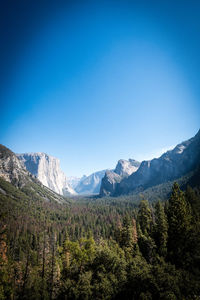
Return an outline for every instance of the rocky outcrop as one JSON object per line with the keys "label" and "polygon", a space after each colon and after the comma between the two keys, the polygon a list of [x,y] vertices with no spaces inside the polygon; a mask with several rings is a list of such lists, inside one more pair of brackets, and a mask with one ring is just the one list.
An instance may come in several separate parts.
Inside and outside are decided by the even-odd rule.
{"label": "rocky outcrop", "polygon": [[117,164],[115,169],[110,171],[106,171],[105,175],[102,180],[100,190],[100,195],[103,196],[107,196],[112,195],[115,193],[116,185],[120,183],[122,179],[127,177],[133,173],[137,171],[138,167],[140,166],[140,162],[137,161],[133,159],[126,160],[122,159],[120,159]]}
{"label": "rocky outcrop", "polygon": [[179,144],[172,150],[166,152],[159,158],[148,161],[143,161],[137,171],[128,177],[123,179],[118,185],[117,183],[115,190],[112,194],[117,195],[126,194],[134,191],[139,188],[141,190],[166,182],[170,180],[174,180],[195,169],[200,163],[200,130],[196,135],[196,136],[186,141]]}
{"label": "rocky outcrop", "polygon": [[19,160],[13,152],[4,146],[0,144],[0,177],[16,186],[22,187],[24,185],[29,181],[31,181],[30,175],[28,171],[23,167]]}
{"label": "rocky outcrop", "polygon": [[88,176],[83,176],[78,183],[79,184],[76,184],[74,188],[77,193],[77,194],[84,195],[99,194],[109,195],[111,191],[113,191],[115,187],[116,183],[120,182],[122,178],[131,174],[137,170],[140,163],[134,160],[130,159],[128,161],[126,160],[120,159],[122,160],[119,160],[115,169],[116,170],[104,170],[96,172]]}
{"label": "rocky outcrop", "polygon": [[123,177],[126,177],[130,175],[136,171],[137,171],[138,167],[140,166],[140,162],[137,161],[133,159],[126,160],[122,159],[121,158],[118,162],[116,167],[114,171],[117,174]]}
{"label": "rocky outcrop", "polygon": [[100,190],[101,181],[105,174],[106,170],[102,170],[94,173],[88,176],[85,176],[85,175],[80,179],[79,183],[75,186],[75,191],[78,193],[76,194],[85,195],[99,194]]}
{"label": "rocky outcrop", "polygon": [[[9,182],[16,187],[21,190],[21,192],[26,194],[26,195],[31,197],[31,199],[38,199],[42,200],[46,202],[53,201],[60,203],[66,203],[67,199],[59,195],[42,184],[36,177],[26,170],[24,166],[18,158],[15,153],[14,153],[9,149],[2,145],[0,145],[0,177],[1,185],[5,181]],[[0,188],[0,193],[5,195],[7,194],[4,189]],[[17,197],[14,195],[13,196],[13,198]],[[13,191],[10,188],[9,191]]]}
{"label": "rocky outcrop", "polygon": [[109,196],[114,194],[117,183],[119,183],[122,179],[122,177],[113,171],[106,171],[105,175],[102,179],[100,190],[100,196]]}
{"label": "rocky outcrop", "polygon": [[57,193],[61,195],[67,196],[68,195],[74,195],[76,194],[68,182],[66,177],[62,170],[60,168],[60,163],[58,159],[52,156],[48,155],[44,153],[26,153],[22,154],[17,154],[17,156],[28,171],[34,175],[39,179],[41,183]]}

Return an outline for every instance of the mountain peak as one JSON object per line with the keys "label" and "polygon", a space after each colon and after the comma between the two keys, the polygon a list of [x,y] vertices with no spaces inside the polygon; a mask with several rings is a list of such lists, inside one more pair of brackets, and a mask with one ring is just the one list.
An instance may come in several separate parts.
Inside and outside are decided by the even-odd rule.
{"label": "mountain peak", "polygon": [[121,176],[128,176],[130,175],[137,170],[140,164],[140,163],[132,159],[127,160],[123,159],[120,159],[118,162],[116,167],[114,171],[115,173]]}
{"label": "mountain peak", "polygon": [[194,136],[194,137],[179,144],[173,149],[168,151],[162,155],[158,158],[147,161],[143,161],[137,171],[128,177],[123,179],[116,188],[114,194],[116,195],[132,192],[139,187],[143,189],[150,187],[172,180],[174,180],[181,177],[195,169],[200,163],[200,131]]}
{"label": "mountain peak", "polygon": [[115,189],[117,184],[124,178],[129,176],[135,172],[136,172],[139,166],[140,166],[140,162],[137,161],[133,159],[126,160],[124,159],[120,159],[117,163],[116,167],[114,170],[110,170],[106,171],[105,175],[103,178],[101,183],[100,194],[102,196],[112,195]]}
{"label": "mountain peak", "polygon": [[77,193],[83,195],[99,194],[100,189],[101,181],[105,174],[106,170],[101,170],[103,171],[99,171],[95,172],[88,176],[83,176],[74,188]]}
{"label": "mountain peak", "polygon": [[57,193],[65,196],[68,195],[73,195],[77,194],[75,192],[68,182],[66,177],[62,170],[60,168],[60,164],[59,159],[42,152],[39,152],[35,153],[29,153],[19,154],[17,155],[20,160],[27,170],[38,178],[43,184],[51,189]]}

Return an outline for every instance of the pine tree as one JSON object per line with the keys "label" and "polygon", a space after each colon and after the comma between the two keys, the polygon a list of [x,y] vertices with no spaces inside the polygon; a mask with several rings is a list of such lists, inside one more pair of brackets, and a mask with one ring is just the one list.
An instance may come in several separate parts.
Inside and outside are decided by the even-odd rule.
{"label": "pine tree", "polygon": [[169,257],[172,262],[173,263],[180,267],[188,265],[188,252],[190,247],[189,243],[191,230],[191,210],[190,206],[186,201],[184,193],[180,189],[178,184],[174,183],[171,196],[169,201],[168,212],[168,221],[169,227],[168,234],[169,236],[168,241],[168,245]]}
{"label": "pine tree", "polygon": [[159,255],[160,255],[165,257],[167,253],[167,247],[168,231],[168,227],[167,218],[164,211],[164,208],[160,201],[159,200],[156,204],[155,209],[155,227],[154,225],[155,231],[155,240],[157,247]]}
{"label": "pine tree", "polygon": [[136,223],[135,219],[132,219],[126,215],[123,220],[123,225],[120,224],[115,234],[117,242],[119,243],[120,247],[129,249],[129,250],[133,249],[133,247],[136,243],[137,245],[137,232]]}
{"label": "pine tree", "polygon": [[151,211],[149,207],[148,201],[146,200],[142,200],[140,203],[139,207],[138,216],[138,221],[140,225],[141,230],[144,235],[146,235],[150,233],[152,222],[152,218]]}
{"label": "pine tree", "polygon": [[139,207],[138,216],[138,233],[139,237],[138,242],[140,250],[143,255],[148,262],[152,263],[153,259],[154,259],[155,251],[156,246],[154,241],[151,236],[152,234],[152,223],[153,225],[152,213],[147,200],[142,200],[140,203]]}
{"label": "pine tree", "polygon": [[200,200],[197,194],[190,186],[187,186],[185,194],[186,199],[190,204],[192,209],[192,213],[195,217],[197,220],[200,216],[200,203],[199,199]]}

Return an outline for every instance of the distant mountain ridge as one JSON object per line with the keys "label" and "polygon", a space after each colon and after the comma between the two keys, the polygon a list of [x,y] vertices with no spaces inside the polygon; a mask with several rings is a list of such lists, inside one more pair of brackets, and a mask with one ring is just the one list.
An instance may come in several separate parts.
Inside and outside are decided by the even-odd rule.
{"label": "distant mountain ridge", "polygon": [[71,176],[67,177],[67,180],[68,182],[75,191],[75,189],[76,187],[82,179],[87,177],[88,176],[84,175],[81,177]]}
{"label": "distant mountain ridge", "polygon": [[138,189],[143,190],[164,183],[168,181],[174,180],[183,176],[189,172],[196,169],[200,163],[200,129],[197,134],[192,138],[179,144],[172,150],[168,151],[162,155],[158,158],[147,161],[143,161],[140,165],[137,171],[133,173],[127,177],[122,178],[122,180],[116,176],[111,178],[110,174],[106,174],[102,181],[100,196],[106,195],[117,196],[124,194],[128,194]]}
{"label": "distant mountain ridge", "polygon": [[113,195],[116,187],[117,185],[122,179],[127,177],[135,172],[136,172],[140,165],[140,162],[137,161],[133,159],[126,160],[122,159],[120,159],[117,164],[115,169],[106,171],[105,175],[102,179],[100,190],[100,195],[102,196],[106,196]]}
{"label": "distant mountain ridge", "polygon": [[77,193],[78,194],[82,195],[86,195],[99,194],[100,189],[101,181],[105,174],[106,170],[101,170],[103,171],[99,171],[95,172],[88,176],[83,176],[78,183],[74,188]]}
{"label": "distant mountain ridge", "polygon": [[71,195],[75,195],[76,193],[70,185],[67,180],[67,178],[64,173],[60,168],[60,164],[59,159],[41,152],[37,152],[39,153],[32,153],[16,154],[18,158],[24,166],[29,172],[37,177],[42,183],[42,184],[46,186],[57,193],[64,196]]}
{"label": "distant mountain ridge", "polygon": [[[3,145],[0,146],[0,176],[15,185],[23,186],[31,177],[35,177],[44,185],[53,191],[63,196],[74,195],[89,195],[100,194],[100,196],[112,196],[127,195],[139,191],[143,191],[147,189],[166,182],[175,180],[185,175],[189,172],[193,171],[200,166],[200,129],[197,134],[192,138],[177,145],[175,148],[152,160],[139,162],[133,159],[126,160],[122,159],[119,160],[114,170],[110,169],[95,172],[88,176],[84,176],[80,178],[72,177],[67,177],[60,168],[60,163],[58,159],[42,152],[34,153],[15,154]],[[198,176],[196,175],[197,180]]]}

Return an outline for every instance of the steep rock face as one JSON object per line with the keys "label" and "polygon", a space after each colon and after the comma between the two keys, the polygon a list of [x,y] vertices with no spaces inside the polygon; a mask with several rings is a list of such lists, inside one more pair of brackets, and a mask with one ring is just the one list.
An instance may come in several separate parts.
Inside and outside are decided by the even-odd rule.
{"label": "steep rock face", "polygon": [[102,179],[100,190],[100,195],[103,196],[109,196],[113,194],[115,190],[117,183],[119,183],[121,181],[122,177],[113,171],[106,171],[105,175]]}
{"label": "steep rock face", "polygon": [[67,179],[65,175],[60,168],[60,164],[58,159],[44,153],[25,153],[23,154],[18,154],[17,156],[23,164],[27,170],[38,178],[42,183],[44,185],[59,194],[66,196],[71,194],[72,195],[76,193],[74,191],[67,181]]}
{"label": "steep rock face", "polygon": [[78,184],[76,185],[75,190],[78,194],[83,195],[99,194],[100,189],[101,181],[105,174],[106,170],[102,170],[94,173],[88,176],[83,176]]}
{"label": "steep rock face", "polygon": [[[20,189],[23,195],[25,190],[25,195],[33,200],[39,199],[45,201],[45,202],[54,201],[61,203],[66,203],[66,199],[56,193],[43,185],[36,177],[26,170],[24,166],[14,153],[9,149],[2,145],[0,145],[0,185],[3,186],[5,181],[11,183],[11,186],[15,186],[15,188]],[[0,187],[0,193],[6,195],[10,193],[12,194],[13,188],[8,188],[8,191],[6,191]],[[16,196],[14,193],[12,196],[14,199]]]}
{"label": "steep rock face", "polygon": [[132,159],[126,160],[122,159],[121,158],[118,162],[116,167],[114,171],[115,173],[123,177],[131,175],[131,174],[137,170],[140,164],[141,163],[137,161]]}
{"label": "steep rock face", "polygon": [[135,190],[138,188],[143,189],[163,183],[168,181],[173,180],[182,176],[196,168],[200,162],[200,130],[194,137],[186,141],[179,144],[172,150],[166,152],[159,158],[148,161],[143,161],[140,166],[138,170],[127,178],[125,178],[117,185],[113,194],[114,195],[126,194]]}
{"label": "steep rock face", "polygon": [[117,185],[123,178],[127,177],[133,173],[137,171],[138,167],[140,166],[140,162],[137,161],[133,159],[126,160],[122,159],[120,159],[117,164],[115,169],[110,171],[106,171],[105,175],[102,180],[100,190],[100,195],[103,196],[107,196],[112,195],[115,191]]}
{"label": "steep rock face", "polygon": [[22,165],[14,153],[3,145],[0,145],[0,177],[16,186],[20,186],[20,187],[27,183],[27,181],[31,181],[30,180],[29,174],[30,175],[26,169],[24,169]]}

